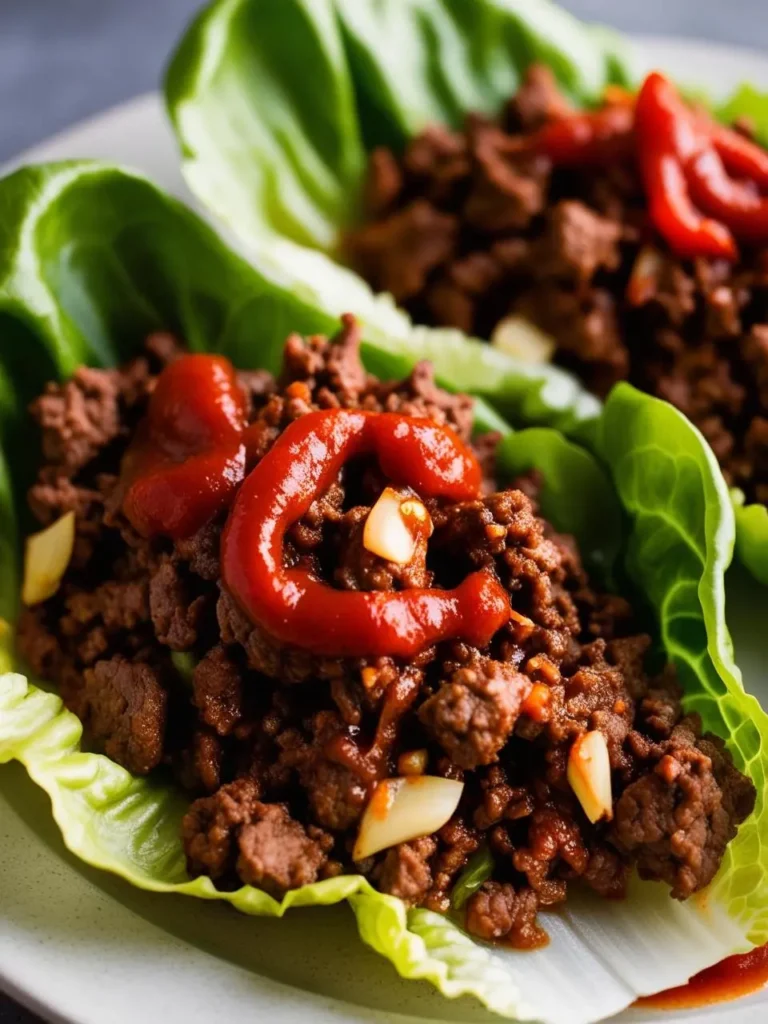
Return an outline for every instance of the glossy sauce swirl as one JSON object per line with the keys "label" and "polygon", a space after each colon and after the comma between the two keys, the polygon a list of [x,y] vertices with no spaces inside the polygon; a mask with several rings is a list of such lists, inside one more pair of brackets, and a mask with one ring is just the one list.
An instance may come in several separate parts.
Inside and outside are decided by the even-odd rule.
{"label": "glossy sauce swirl", "polygon": [[335,479],[346,461],[361,454],[375,454],[386,477],[421,494],[456,501],[478,497],[482,472],[473,453],[452,430],[423,418],[358,410],[335,409],[312,412],[291,423],[244,481],[248,445],[247,404],[231,364],[221,356],[188,354],[164,369],[122,467],[124,512],[135,529],[145,537],[164,535],[176,539],[191,535],[226,508],[232,506],[223,535],[221,554],[223,582],[252,621],[276,640],[330,657],[389,656],[408,658],[444,639],[462,639],[482,648],[507,621],[511,612],[507,593],[490,571],[473,572],[454,590],[414,589],[401,592],[357,592],[336,590],[305,569],[286,567],[284,552],[285,535]]}
{"label": "glossy sauce swirl", "polygon": [[396,483],[413,488],[421,495],[460,500],[478,497],[482,472],[473,454],[452,431],[423,419],[396,414],[336,409],[309,413],[291,424],[246,479],[235,502],[222,539],[222,572],[224,583],[251,619],[280,641],[293,644],[319,655],[356,657],[385,655],[408,658],[439,641],[458,637],[482,648],[509,618],[509,598],[494,575],[485,571],[472,573],[454,590],[414,589],[401,592],[358,592],[334,590],[303,568],[285,568],[284,542],[287,529],[305,514],[314,500],[329,487],[346,461],[362,454],[376,454],[384,474]]}
{"label": "glossy sauce swirl", "polygon": [[245,472],[245,447],[246,401],[230,362],[221,356],[197,354],[182,357],[163,369],[149,403],[148,412],[124,458],[121,473],[126,490],[123,501],[123,512],[136,530],[144,537],[163,535],[177,539],[191,535],[230,504]]}

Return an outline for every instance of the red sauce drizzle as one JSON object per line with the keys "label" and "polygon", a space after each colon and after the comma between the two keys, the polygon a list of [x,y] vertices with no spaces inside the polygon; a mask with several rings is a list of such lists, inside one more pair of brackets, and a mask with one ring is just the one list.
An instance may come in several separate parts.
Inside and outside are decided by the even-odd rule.
{"label": "red sauce drizzle", "polygon": [[142,536],[166,535],[175,538],[189,536],[230,504],[245,473],[245,447],[243,440],[246,418],[246,399],[237,382],[235,371],[228,360],[219,355],[186,355],[167,367],[160,375],[149,403],[148,412],[123,460],[122,475],[126,488],[123,504],[124,514]]}
{"label": "red sauce drizzle", "polygon": [[[422,494],[461,500],[478,496],[482,470],[470,449],[449,429],[423,419],[395,414],[335,409],[310,413],[291,424],[243,483],[249,434],[246,425],[247,404],[230,361],[215,355],[186,355],[168,366],[159,377],[148,412],[123,460],[124,512],[135,529],[144,536],[188,537],[235,501],[222,540],[222,571],[224,582],[253,621],[277,639],[325,656],[411,656],[442,639],[459,638],[483,647],[510,617],[509,597],[490,571],[473,572],[454,591],[415,589],[400,593],[337,592],[305,570],[284,566],[283,544],[286,531],[333,481],[344,462],[357,455],[374,452],[389,478]],[[383,732],[368,753],[345,751],[347,760],[358,759],[360,774],[375,774],[389,747]]]}
{"label": "red sauce drizzle", "polygon": [[646,78],[635,100],[626,93],[596,111],[574,112],[548,122],[527,140],[526,145],[562,166],[578,168],[597,167],[635,155],[647,194],[650,219],[673,251],[684,258],[707,257],[735,260],[738,256],[737,240],[756,245],[768,242],[768,152],[733,129],[721,125],[689,105],[670,81],[655,71]]}
{"label": "red sauce drizzle", "polygon": [[635,1005],[658,1010],[685,1009],[736,999],[754,993],[768,983],[768,943],[747,953],[732,956],[694,976],[687,984],[666,990],[660,993],[637,1000]]}
{"label": "red sauce drizzle", "polygon": [[293,422],[249,475],[238,493],[222,539],[222,572],[224,583],[252,620],[277,639],[325,656],[389,656],[409,658],[438,641],[456,637],[483,647],[509,618],[509,597],[490,571],[473,572],[454,590],[413,589],[397,593],[336,591],[303,569],[284,566],[283,547],[286,530],[306,513],[315,498],[328,487],[346,461],[361,454],[377,454],[383,472],[393,481],[414,488],[420,495],[462,500],[478,497],[482,473],[473,452],[449,429],[423,419],[396,414],[337,409],[310,413]]}

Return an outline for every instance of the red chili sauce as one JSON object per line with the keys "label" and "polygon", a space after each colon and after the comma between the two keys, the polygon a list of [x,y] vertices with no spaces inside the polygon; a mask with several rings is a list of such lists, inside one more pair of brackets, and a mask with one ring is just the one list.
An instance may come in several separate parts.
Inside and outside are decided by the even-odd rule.
{"label": "red chili sauce", "polygon": [[148,412],[124,458],[121,472],[126,489],[123,501],[124,514],[142,536],[166,535],[176,539],[191,535],[230,504],[245,472],[245,450],[246,401],[231,363],[221,356],[202,355],[186,355],[171,364],[162,372],[150,400]]}
{"label": "red chili sauce", "polygon": [[383,656],[410,658],[428,646],[450,638],[460,638],[482,648],[509,618],[510,606],[506,592],[492,573],[482,570],[471,574],[454,590],[414,589],[401,592],[358,592],[333,590],[302,567],[289,568],[284,565],[283,549],[286,530],[306,513],[317,496],[331,484],[346,461],[362,454],[376,454],[384,474],[396,483],[411,487],[421,495],[461,500],[478,497],[482,473],[475,457],[451,430],[418,418],[395,414],[338,409],[312,412],[291,423],[249,475],[238,494],[222,538],[222,576],[226,586],[253,621],[259,623],[271,636],[319,654],[336,657]]}
{"label": "red chili sauce", "polygon": [[232,505],[223,535],[221,554],[223,583],[253,621],[276,639],[328,657],[394,656],[408,658],[436,642],[457,638],[484,647],[511,615],[508,595],[491,571],[473,572],[454,590],[414,589],[403,592],[356,592],[335,590],[304,568],[285,566],[284,536],[334,480],[346,461],[362,454],[376,454],[383,471],[393,482],[413,488],[423,497],[441,497],[456,501],[478,497],[482,474],[474,453],[448,428],[423,419],[396,414],[340,409],[314,411],[291,423],[244,481],[249,437],[245,399],[231,364],[221,356],[188,354],[162,371],[145,416],[121,468],[125,490],[122,509],[136,530],[145,536],[187,537]]}
{"label": "red chili sauce", "polygon": [[696,975],[685,985],[669,989],[657,994],[639,999],[635,1005],[645,1008],[664,1010],[692,1008],[736,999],[756,992],[768,983],[768,943],[747,953],[732,956]]}
{"label": "red chili sauce", "polygon": [[735,261],[739,256],[737,242],[760,244],[768,243],[768,153],[739,132],[716,123],[707,113],[686,103],[672,83],[656,71],[647,77],[636,97],[615,90],[601,109],[590,112],[576,112],[547,122],[526,144],[558,165],[576,168],[601,166],[627,156],[635,155],[646,190],[651,220],[674,252],[685,258],[708,257]]}

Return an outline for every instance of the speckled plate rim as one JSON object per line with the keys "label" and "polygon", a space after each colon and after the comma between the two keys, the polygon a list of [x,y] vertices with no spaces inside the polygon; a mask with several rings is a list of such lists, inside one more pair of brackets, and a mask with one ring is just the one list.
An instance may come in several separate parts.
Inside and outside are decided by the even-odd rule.
{"label": "speckled plate rim", "polygon": [[[39,828],[23,808],[37,803],[45,814],[44,801],[20,770],[12,766],[15,801],[0,794],[0,987],[45,1018],[66,1024],[201,1024],[226,1017],[285,1024],[346,1024],[352,1022],[415,1024],[420,1021],[497,1021],[468,1002],[448,1003],[422,984],[402,983],[388,965],[360,947],[341,908],[297,913],[292,921],[270,922],[232,916],[220,921],[222,909],[175,897],[152,897],[83,867],[65,851],[51,821]],[[4,166],[3,172],[26,162],[86,157],[105,159],[135,167],[184,200],[192,201],[178,168],[176,147],[158,94],[147,94],[81,123],[24,152]],[[712,92],[725,93],[744,79],[768,90],[768,57],[756,51],[685,39],[638,37],[638,66],[663,68],[689,83],[707,83]],[[768,991],[747,1000],[685,1013],[626,1012],[615,1019],[622,1024],[658,1021],[692,1024],[757,1024],[768,1019]],[[245,954],[234,958],[215,943],[186,937],[212,911],[217,914],[216,922]],[[292,984],[285,984],[286,972],[274,969],[280,959],[291,958]]]}

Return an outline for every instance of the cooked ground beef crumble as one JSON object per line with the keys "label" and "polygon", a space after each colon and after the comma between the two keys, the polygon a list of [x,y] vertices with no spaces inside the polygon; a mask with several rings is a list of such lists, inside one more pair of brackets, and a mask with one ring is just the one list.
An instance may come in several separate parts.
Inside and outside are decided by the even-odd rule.
{"label": "cooked ground beef crumble", "polygon": [[[120,462],[162,368],[181,353],[172,337],[154,335],[141,356],[119,370],[80,369],[66,385],[51,384],[31,409],[42,430],[45,463],[29,495],[32,511],[44,526],[71,509],[76,513],[77,537],[72,563],[56,596],[23,612],[19,627],[19,650],[35,673],[56,683],[65,702],[82,720],[90,743],[138,775],[168,765],[191,798],[182,829],[189,870],[228,889],[248,882],[278,897],[292,888],[345,872],[361,872],[383,891],[438,911],[448,911],[452,887],[471,855],[486,844],[495,858],[494,875],[467,903],[465,924],[474,935],[530,948],[546,941],[537,911],[563,902],[569,883],[580,881],[604,896],[621,896],[633,865],[644,877],[664,880],[683,899],[712,879],[727,844],[754,803],[754,787],[735,768],[720,739],[703,733],[697,716],[684,714],[672,671],[650,679],[643,669],[649,638],[636,633],[627,601],[592,588],[571,538],[559,535],[537,514],[532,480],[499,492],[493,477],[491,437],[481,441],[488,476],[483,498],[456,504],[428,500],[435,531],[406,567],[385,562],[361,546],[361,524],[386,482],[372,459],[348,465],[289,534],[287,558],[315,557],[327,581],[340,590],[384,590],[452,586],[471,570],[489,566],[511,595],[515,615],[484,651],[456,641],[428,649],[413,661],[320,658],[274,641],[248,619],[219,582],[220,518],[184,540],[144,540],[121,514]],[[449,424],[467,443],[471,435],[472,401],[437,389],[428,365],[419,365],[405,381],[386,384],[366,375],[359,360],[357,325],[348,317],[337,339],[290,337],[278,381],[262,371],[240,373],[259,443],[252,460],[258,461],[288,424],[316,408],[348,407],[402,412]],[[328,753],[339,735],[370,743],[394,686],[404,695],[394,728],[379,729],[379,778],[393,777],[412,751],[426,751],[426,773],[465,781],[458,812],[437,834],[407,842],[355,864],[350,853],[370,793],[369,782]],[[585,730],[599,730],[606,738],[613,778],[614,820],[591,826],[566,779],[569,747]],[[533,717],[524,702],[534,691],[545,696]]]}
{"label": "cooked ground beef crumble", "polygon": [[[546,157],[531,155],[522,144],[544,123],[569,111],[549,69],[535,65],[496,121],[470,113],[460,133],[434,124],[411,141],[401,156],[381,147],[371,154],[365,194],[366,222],[343,239],[347,259],[377,289],[387,291],[420,323],[456,327],[485,339],[506,316],[521,316],[548,333],[557,342],[556,361],[577,374],[600,397],[623,378],[675,405],[697,425],[713,448],[729,484],[742,488],[748,499],[768,503],[768,249],[745,249],[738,263],[710,259],[682,260],[673,255],[649,222],[648,205],[634,158],[621,157],[599,169],[571,170],[552,166]],[[737,129],[748,134],[746,122]]]}

